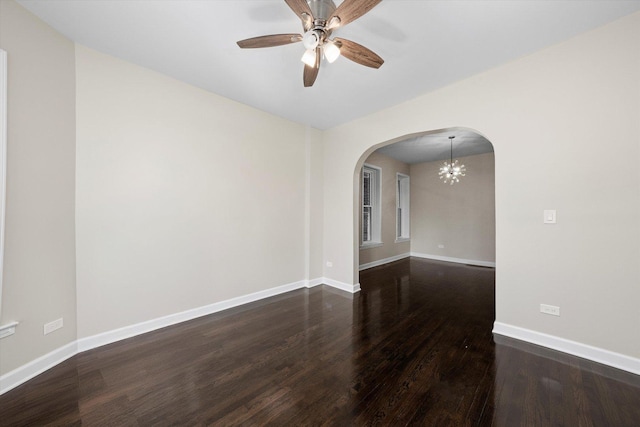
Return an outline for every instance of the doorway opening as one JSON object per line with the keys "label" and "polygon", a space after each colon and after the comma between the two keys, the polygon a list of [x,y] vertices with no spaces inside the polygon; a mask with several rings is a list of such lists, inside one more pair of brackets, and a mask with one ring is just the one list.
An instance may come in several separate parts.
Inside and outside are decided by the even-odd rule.
{"label": "doorway opening", "polygon": [[[495,159],[493,146],[489,140],[473,129],[455,127],[407,135],[372,147],[362,155],[354,172],[356,206],[354,215],[357,238],[355,252],[359,274],[366,271],[368,275],[385,265],[407,259],[423,259],[478,268],[495,268]],[[443,180],[441,170],[444,164],[455,160],[466,166],[466,173],[453,183]]]}

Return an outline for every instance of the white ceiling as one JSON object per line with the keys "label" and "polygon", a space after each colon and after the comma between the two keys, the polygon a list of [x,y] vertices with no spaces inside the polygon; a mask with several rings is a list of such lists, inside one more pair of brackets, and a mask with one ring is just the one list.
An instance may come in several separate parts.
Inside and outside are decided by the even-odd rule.
{"label": "white ceiling", "polygon": [[333,64],[323,64],[313,88],[303,88],[302,81],[301,44],[261,49],[239,49],[236,40],[267,34],[301,32],[300,21],[282,0],[118,0],[18,0],[21,4],[69,38],[81,44],[157,71],[226,97],[291,120],[321,129],[326,129],[393,105],[556,43],[640,9],[640,0],[620,1],[541,0],[497,1],[481,0],[459,1],[428,1],[386,0],[360,19],[334,32],[335,36],[351,39],[369,48],[384,58],[385,63],[379,70],[371,69],[341,58]]}

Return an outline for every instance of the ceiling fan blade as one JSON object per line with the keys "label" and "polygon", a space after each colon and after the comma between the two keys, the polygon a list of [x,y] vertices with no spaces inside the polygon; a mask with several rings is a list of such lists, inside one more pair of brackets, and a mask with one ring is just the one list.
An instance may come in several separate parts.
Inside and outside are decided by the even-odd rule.
{"label": "ceiling fan blade", "polygon": [[302,20],[305,31],[311,28],[314,19],[313,14],[309,5],[306,0],[284,0],[287,4],[300,19]]}
{"label": "ceiling fan blade", "polygon": [[304,87],[309,87],[313,86],[318,74],[320,65],[321,57],[321,50],[318,46],[315,50],[316,56],[316,60],[314,68],[307,65],[304,66],[303,78]]}
{"label": "ceiling fan blade", "polygon": [[[327,29],[332,29],[337,27],[346,25],[365,14],[382,1],[383,0],[344,0],[336,9],[332,14],[327,21],[329,24]],[[340,19],[332,19],[335,17]]]}
{"label": "ceiling fan blade", "polygon": [[350,60],[362,65],[373,68],[378,68],[385,62],[382,58],[369,49],[359,44],[349,40],[335,37],[334,42],[340,47],[340,54]]}
{"label": "ceiling fan blade", "polygon": [[275,35],[269,35],[256,37],[238,41],[237,43],[240,48],[260,48],[278,46],[294,43],[298,42],[302,40],[302,36],[299,34],[277,34]]}

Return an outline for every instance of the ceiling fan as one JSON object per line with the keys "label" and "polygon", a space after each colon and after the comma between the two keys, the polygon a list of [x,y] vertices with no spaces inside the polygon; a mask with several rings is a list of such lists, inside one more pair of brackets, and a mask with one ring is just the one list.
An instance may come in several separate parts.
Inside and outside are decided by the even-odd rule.
{"label": "ceiling fan", "polygon": [[294,43],[302,42],[306,50],[302,58],[304,64],[303,80],[305,88],[313,85],[317,77],[323,55],[328,62],[332,63],[341,55],[359,64],[378,69],[383,64],[384,60],[372,51],[362,45],[346,39],[336,37],[332,39],[330,37],[333,31],[338,28],[344,26],[362,16],[383,0],[345,0],[337,7],[332,0],[284,0],[287,4],[302,21],[304,34],[279,34],[262,36],[241,40],[237,42],[240,48],[260,48],[278,46]]}

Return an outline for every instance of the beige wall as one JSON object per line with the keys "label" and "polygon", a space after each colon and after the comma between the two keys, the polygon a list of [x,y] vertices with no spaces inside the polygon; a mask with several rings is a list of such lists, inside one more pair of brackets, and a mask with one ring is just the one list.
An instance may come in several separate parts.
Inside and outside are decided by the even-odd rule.
{"label": "beige wall", "polygon": [[[632,339],[640,322],[640,294],[640,174],[640,14],[636,14],[543,51],[326,132],[308,129],[80,46],[74,59],[74,45],[10,0],[0,1],[0,47],[9,53],[9,109],[7,211],[2,323],[19,320],[18,333],[0,341],[0,375],[76,339],[76,306],[79,338],[222,300],[320,275],[344,283],[356,284],[359,250],[357,229],[359,172],[365,158],[377,147],[412,133],[463,126],[482,132],[495,146],[497,313],[498,321],[640,358],[640,342]],[[542,316],[537,309],[540,302],[561,306],[562,317]],[[42,324],[63,317],[65,328],[43,337]],[[558,209],[558,225],[542,225],[542,210]],[[76,188],[77,252],[74,246],[74,184]],[[618,165],[617,174],[599,173],[610,163]]]}
{"label": "beige wall", "polygon": [[322,132],[316,129],[306,127],[306,160],[307,164],[306,171],[307,186],[306,197],[306,224],[305,247],[307,251],[306,265],[305,266],[306,272],[305,279],[318,279],[322,277],[323,271],[323,223],[322,219],[323,211],[323,182],[324,176]]}
{"label": "beige wall", "polygon": [[317,149],[318,135],[306,134],[304,126],[292,123],[145,69],[77,45],[77,207],[78,337],[82,338],[121,327],[305,279],[305,256],[312,256],[305,248],[305,235],[317,234],[317,228],[305,230],[306,188],[316,184],[306,175],[307,150]]}
{"label": "beige wall", "polygon": [[[0,47],[8,52],[8,105],[6,231],[1,325],[14,320],[20,322],[14,335],[0,340],[0,374],[4,374],[34,359],[76,340],[75,248],[74,225],[75,122],[74,45],[17,4],[12,1],[0,1]],[[64,322],[63,328],[44,336],[42,325],[62,317]]]}
{"label": "beige wall", "polygon": [[[381,168],[381,233],[382,245],[360,249],[360,265],[370,263],[392,257],[410,253],[410,242],[406,241],[396,243],[396,175],[398,172],[409,176],[409,165],[382,154],[374,152],[364,162]],[[358,226],[359,238],[358,242],[362,241],[361,233],[362,229]],[[358,203],[359,211],[359,215],[361,218],[361,203]],[[361,170],[359,176],[360,182],[362,179]],[[361,197],[361,193],[359,193],[359,200]]]}
{"label": "beige wall", "polygon": [[[497,321],[640,358],[640,341],[635,339],[640,321],[640,262],[640,95],[640,12],[560,44],[428,94],[324,132],[325,164],[331,164],[331,174],[325,173],[324,261],[333,261],[333,268],[325,267],[325,277],[349,283],[357,282],[358,253],[357,208],[358,172],[367,155],[377,147],[409,134],[461,126],[476,130],[492,141],[495,151],[496,211]],[[539,303],[561,306],[562,317],[544,315],[539,312]],[[557,209],[558,223],[552,226],[543,224],[542,215],[544,209]],[[607,173],[607,165],[616,165],[616,173]]]}
{"label": "beige wall", "polygon": [[495,262],[495,238],[494,153],[457,158],[467,169],[467,175],[454,185],[444,184],[439,178],[439,170],[443,162],[439,161],[411,165],[411,252],[424,255],[486,262],[490,263]]}

